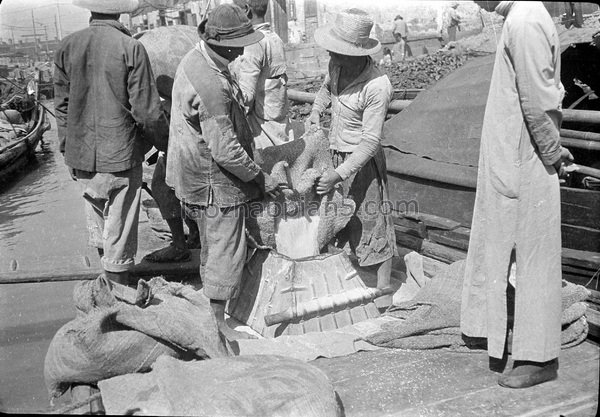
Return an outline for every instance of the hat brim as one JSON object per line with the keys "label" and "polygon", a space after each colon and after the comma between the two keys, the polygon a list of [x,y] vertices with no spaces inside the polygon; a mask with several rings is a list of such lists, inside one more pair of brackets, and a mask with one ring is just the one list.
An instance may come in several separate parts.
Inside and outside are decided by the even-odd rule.
{"label": "hat brim", "polygon": [[214,39],[206,39],[203,29],[201,24],[198,28],[198,33],[201,39],[205,41],[208,44],[216,46],[229,47],[239,48],[248,46],[258,42],[264,38],[264,34],[260,31],[255,31],[251,33],[237,38],[229,39],[223,39],[218,41]]}
{"label": "hat brim", "polygon": [[96,13],[111,14],[131,13],[137,10],[140,5],[138,0],[108,0],[101,2],[94,0],[73,0],[72,4],[76,6],[84,8]]}
{"label": "hat brim", "polygon": [[315,30],[314,37],[317,44],[325,49],[342,55],[355,56],[365,56],[375,54],[381,50],[381,45],[379,41],[370,37],[364,46],[359,46],[341,39],[333,33],[333,26],[329,25]]}

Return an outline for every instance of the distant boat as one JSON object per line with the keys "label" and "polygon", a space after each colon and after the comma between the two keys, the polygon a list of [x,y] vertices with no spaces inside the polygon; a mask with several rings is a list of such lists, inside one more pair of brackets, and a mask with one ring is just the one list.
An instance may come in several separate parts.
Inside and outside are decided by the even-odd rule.
{"label": "distant boat", "polygon": [[42,138],[44,132],[51,128],[46,118],[46,110],[36,99],[38,90],[35,85],[29,85],[26,92],[14,94],[0,105],[0,183],[4,182],[29,162]]}

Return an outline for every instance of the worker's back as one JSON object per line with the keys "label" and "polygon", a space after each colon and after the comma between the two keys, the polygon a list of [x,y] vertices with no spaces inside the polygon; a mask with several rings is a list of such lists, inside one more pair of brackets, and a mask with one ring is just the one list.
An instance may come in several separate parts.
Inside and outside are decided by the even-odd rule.
{"label": "worker's back", "polygon": [[141,131],[137,128],[160,119],[160,102],[145,49],[140,43],[131,37],[126,29],[116,20],[93,20],[88,27],[65,38],[55,54],[55,83],[57,111],[59,118],[58,126],[61,146],[64,150],[67,165],[82,170],[98,172],[115,172],[125,170],[140,164],[148,147],[141,139]]}

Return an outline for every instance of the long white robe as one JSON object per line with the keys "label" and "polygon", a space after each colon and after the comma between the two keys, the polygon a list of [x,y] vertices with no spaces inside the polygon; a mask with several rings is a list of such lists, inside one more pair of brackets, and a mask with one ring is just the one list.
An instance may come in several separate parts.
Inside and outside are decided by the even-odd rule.
{"label": "long white robe", "polygon": [[558,357],[560,349],[561,277],[560,195],[558,177],[552,165],[560,156],[559,128],[561,120],[561,102],[564,93],[560,81],[560,43],[554,24],[541,2],[526,2],[510,4],[498,46],[482,132],[476,197],[462,299],[461,330],[468,337],[488,337],[488,352],[491,357],[502,358],[507,325],[506,290],[512,250],[516,255],[516,284],[512,355],[515,360],[545,361]]}

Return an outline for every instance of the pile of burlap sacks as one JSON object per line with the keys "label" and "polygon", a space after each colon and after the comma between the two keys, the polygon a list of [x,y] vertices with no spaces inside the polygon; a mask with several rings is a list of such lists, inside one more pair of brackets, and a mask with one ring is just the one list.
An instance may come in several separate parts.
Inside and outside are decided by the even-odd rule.
{"label": "pile of burlap sacks", "polygon": [[[456,350],[468,350],[460,329],[461,299],[465,265],[465,259],[452,264],[430,279],[421,277],[420,281],[425,283],[410,300],[394,303],[384,315],[399,319],[383,324],[380,331],[367,337],[368,342],[378,346],[408,349],[429,349],[446,347]],[[588,333],[588,326],[585,315],[587,307],[585,301],[591,294],[586,288],[563,280],[562,285],[562,314],[561,319],[562,327],[561,340],[562,348],[572,347],[584,341]]]}
{"label": "pile of burlap sacks", "polygon": [[186,285],[168,282],[161,278],[154,278],[148,281],[139,280],[137,289],[115,285],[101,276],[95,280],[78,284],[73,292],[78,316],[58,330],[50,344],[45,360],[44,377],[51,399],[60,397],[74,384],[98,385],[108,414],[121,414],[139,411],[149,415],[279,416],[339,416],[341,409],[333,386],[322,371],[298,360],[270,355],[232,357],[232,348],[222,340],[209,301],[202,293]]}

